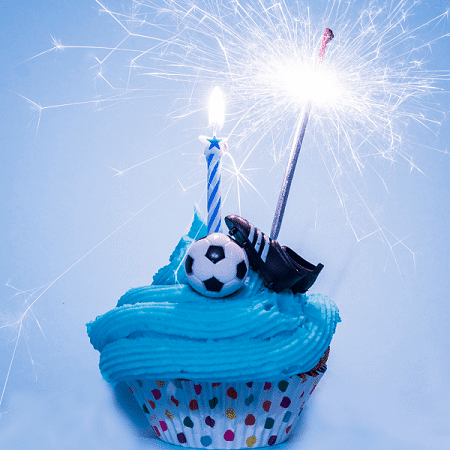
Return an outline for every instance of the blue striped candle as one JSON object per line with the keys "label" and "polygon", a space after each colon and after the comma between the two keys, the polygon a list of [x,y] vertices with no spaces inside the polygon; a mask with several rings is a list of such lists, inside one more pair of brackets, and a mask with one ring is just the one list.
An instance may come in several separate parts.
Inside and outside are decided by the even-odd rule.
{"label": "blue striped candle", "polygon": [[221,160],[223,153],[227,148],[226,139],[217,139],[215,134],[217,130],[223,126],[225,115],[225,106],[222,91],[217,85],[212,91],[209,100],[209,125],[214,127],[213,138],[209,139],[204,136],[200,136],[200,141],[206,144],[205,153],[207,164],[207,208],[208,212],[207,219],[208,234],[220,232],[222,227],[221,212],[221,166],[222,162]]}
{"label": "blue striped candle", "polygon": [[200,137],[201,141],[207,144],[204,152],[207,163],[207,207],[208,213],[207,220],[208,234],[221,232],[222,228],[221,211],[221,170],[223,152],[226,147],[224,140],[215,138],[217,137],[215,136],[211,139],[207,139],[203,137]]}

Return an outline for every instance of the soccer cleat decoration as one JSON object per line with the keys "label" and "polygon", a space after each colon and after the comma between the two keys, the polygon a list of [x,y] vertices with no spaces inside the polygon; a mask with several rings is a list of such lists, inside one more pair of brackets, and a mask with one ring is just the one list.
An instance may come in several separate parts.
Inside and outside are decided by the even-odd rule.
{"label": "soccer cleat decoration", "polygon": [[305,260],[288,247],[282,246],[275,240],[271,239],[251,224],[246,220],[236,215],[230,215],[225,218],[225,223],[229,229],[229,233],[234,239],[245,251],[248,257],[249,263],[253,270],[258,271],[268,288],[276,292],[280,292],[286,289],[291,289],[293,293],[304,293],[312,286],[323,267],[323,264],[314,265]]}

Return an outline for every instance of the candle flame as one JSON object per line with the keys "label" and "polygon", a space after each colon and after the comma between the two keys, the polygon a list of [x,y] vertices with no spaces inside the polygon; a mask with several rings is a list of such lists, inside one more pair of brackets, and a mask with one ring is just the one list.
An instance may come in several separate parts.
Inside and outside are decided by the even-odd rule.
{"label": "candle flame", "polygon": [[222,128],[224,122],[225,112],[225,104],[223,94],[220,88],[216,86],[213,90],[210,96],[209,103],[209,125],[214,125],[214,130],[218,130]]}

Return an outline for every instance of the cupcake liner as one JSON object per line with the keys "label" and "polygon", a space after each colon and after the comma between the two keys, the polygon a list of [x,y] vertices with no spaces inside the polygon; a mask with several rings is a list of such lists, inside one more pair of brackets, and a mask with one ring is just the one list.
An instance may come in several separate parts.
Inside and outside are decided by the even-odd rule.
{"label": "cupcake liner", "polygon": [[260,382],[198,382],[181,379],[163,381],[148,379],[127,380],[128,385],[159,438],[168,443],[185,447],[216,449],[232,449],[265,447],[281,443],[289,437],[305,404],[326,370],[325,364],[321,368],[288,378]]}

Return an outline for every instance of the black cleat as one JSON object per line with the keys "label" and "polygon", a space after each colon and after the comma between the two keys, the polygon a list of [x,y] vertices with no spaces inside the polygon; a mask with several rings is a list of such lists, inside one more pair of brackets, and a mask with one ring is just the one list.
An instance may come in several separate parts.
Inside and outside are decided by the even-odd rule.
{"label": "black cleat", "polygon": [[276,292],[280,292],[286,289],[291,289],[293,293],[305,293],[314,283],[323,267],[322,263],[315,266],[302,258],[288,247],[282,246],[275,240],[273,240],[260,231],[246,220],[236,215],[230,215],[225,218],[225,223],[229,229],[229,233],[240,246],[246,251],[250,266],[260,274],[268,288]]}

